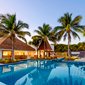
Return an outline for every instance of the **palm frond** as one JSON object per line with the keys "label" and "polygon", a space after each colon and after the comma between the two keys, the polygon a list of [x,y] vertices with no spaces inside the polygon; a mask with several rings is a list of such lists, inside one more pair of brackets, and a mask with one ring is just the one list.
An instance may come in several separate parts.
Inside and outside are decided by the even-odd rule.
{"label": "palm frond", "polygon": [[25,41],[27,45],[27,40],[22,36],[18,35],[18,37]]}
{"label": "palm frond", "polygon": [[0,30],[7,30],[7,27],[5,25],[1,24],[0,25]]}
{"label": "palm frond", "polygon": [[25,34],[26,35],[31,36],[31,33],[26,31],[27,32],[23,31]]}
{"label": "palm frond", "polygon": [[7,19],[7,16],[5,15],[0,14],[0,19]]}
{"label": "palm frond", "polygon": [[72,18],[72,14],[71,12],[69,19],[70,17],[70,23],[72,21],[71,16]]}
{"label": "palm frond", "polygon": [[67,35],[67,31],[64,35],[64,39],[63,39],[65,42]]}
{"label": "palm frond", "polygon": [[85,26],[83,25],[75,25],[77,26],[73,26],[73,28],[77,28],[83,30],[85,29]]}
{"label": "palm frond", "polygon": [[5,37],[9,34],[11,33],[8,31],[8,30],[0,28],[0,37]]}
{"label": "palm frond", "polygon": [[72,14],[69,15],[69,13],[67,13],[63,15],[65,16],[63,17],[61,17],[58,21],[63,25],[61,26],[66,27],[68,23],[69,25],[71,22],[71,18]]}
{"label": "palm frond", "polygon": [[33,39],[42,39],[42,37],[37,35],[36,35],[31,38]]}
{"label": "palm frond", "polygon": [[77,32],[82,33],[82,30],[78,28],[73,28],[73,30]]}
{"label": "palm frond", "polygon": [[76,16],[72,22],[71,23],[71,27],[72,25],[73,27],[74,23],[79,23],[82,18],[82,16],[77,16],[77,18]]}
{"label": "palm frond", "polygon": [[65,29],[66,28],[62,26],[58,26],[53,29],[56,31],[57,31]]}
{"label": "palm frond", "polygon": [[25,33],[22,31],[15,31],[17,35],[25,36]]}
{"label": "palm frond", "polygon": [[23,22],[19,20],[16,26],[15,30],[21,30],[23,28],[27,28],[28,30],[29,27],[27,23],[23,23]]}
{"label": "palm frond", "polygon": [[40,32],[43,32],[43,28],[39,26],[38,28]]}
{"label": "palm frond", "polygon": [[40,41],[40,39],[32,39],[32,41],[29,41],[29,44],[34,46],[38,48]]}
{"label": "palm frond", "polygon": [[58,34],[56,34],[58,37],[58,41],[60,41],[66,30],[64,30],[66,29],[62,30],[56,33]]}
{"label": "palm frond", "polygon": [[71,30],[72,36],[73,34],[74,40],[77,36],[80,41],[80,39],[79,35],[75,32]]}
{"label": "palm frond", "polygon": [[60,23],[66,23],[65,19],[66,18],[62,17],[58,20]]}
{"label": "palm frond", "polygon": [[49,33],[52,29],[53,28],[48,25],[46,28],[46,32],[48,32]]}
{"label": "palm frond", "polygon": [[42,32],[38,31],[39,30],[34,30],[37,34],[43,36]]}
{"label": "palm frond", "polygon": [[31,41],[29,41],[28,44],[33,45],[33,42]]}

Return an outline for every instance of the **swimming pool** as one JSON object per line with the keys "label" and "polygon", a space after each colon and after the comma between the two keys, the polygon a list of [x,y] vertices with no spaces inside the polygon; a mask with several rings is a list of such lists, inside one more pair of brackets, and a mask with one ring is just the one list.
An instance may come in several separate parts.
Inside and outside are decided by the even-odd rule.
{"label": "swimming pool", "polygon": [[0,85],[85,85],[85,63],[69,63],[63,62],[65,63],[61,62],[55,62],[48,60],[50,61],[44,60],[29,60],[25,61],[22,63],[12,65],[0,66]]}

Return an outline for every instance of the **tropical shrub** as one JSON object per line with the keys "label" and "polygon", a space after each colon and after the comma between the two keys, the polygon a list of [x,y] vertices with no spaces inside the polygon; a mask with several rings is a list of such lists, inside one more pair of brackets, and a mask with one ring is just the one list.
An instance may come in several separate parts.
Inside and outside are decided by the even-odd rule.
{"label": "tropical shrub", "polygon": [[48,57],[48,59],[51,59],[51,57]]}
{"label": "tropical shrub", "polygon": [[18,60],[17,60],[9,58],[5,58],[7,59],[0,59],[0,63],[5,63],[3,64],[11,63],[20,62],[19,58]]}
{"label": "tropical shrub", "polygon": [[0,63],[3,63],[3,59],[0,59]]}
{"label": "tropical shrub", "polygon": [[56,44],[58,45],[54,45],[54,50],[59,52],[63,52],[68,50],[68,49],[67,45],[63,44]]}
{"label": "tropical shrub", "polygon": [[[82,43],[74,44],[73,44],[69,46],[71,52],[72,51],[84,51],[85,49],[85,42],[80,42]],[[54,45],[54,50],[59,52],[63,52],[68,50],[68,45],[64,44],[58,44]]]}

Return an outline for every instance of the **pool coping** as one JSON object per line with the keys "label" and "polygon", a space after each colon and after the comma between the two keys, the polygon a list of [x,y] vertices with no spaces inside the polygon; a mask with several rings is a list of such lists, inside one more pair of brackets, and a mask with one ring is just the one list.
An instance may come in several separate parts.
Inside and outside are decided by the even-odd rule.
{"label": "pool coping", "polygon": [[[16,62],[16,63],[2,64],[2,65],[0,65],[1,68],[2,66],[8,66],[8,65],[17,65],[17,64],[21,64],[24,63],[25,61],[27,61],[27,60],[41,60],[41,61],[44,61],[44,59],[27,59],[27,60],[20,60],[20,62]],[[81,62],[81,61],[64,61],[64,60],[63,61],[54,61],[54,62],[57,62],[57,63],[85,63],[85,62]],[[53,60],[47,60],[47,61],[53,61]],[[46,60],[46,59],[45,59]]]}
{"label": "pool coping", "polygon": [[85,63],[85,62],[79,61],[60,61],[64,63],[66,62],[67,63]]}
{"label": "pool coping", "polygon": [[12,65],[21,64],[19,63],[24,63],[24,61],[19,61],[21,62],[12,63],[4,64],[0,65],[0,67],[5,66]]}

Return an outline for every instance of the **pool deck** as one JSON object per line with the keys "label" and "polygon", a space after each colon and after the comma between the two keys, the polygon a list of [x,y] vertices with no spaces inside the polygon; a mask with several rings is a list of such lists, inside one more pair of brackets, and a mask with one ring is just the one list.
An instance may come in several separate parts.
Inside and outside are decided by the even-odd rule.
{"label": "pool deck", "polygon": [[5,65],[1,63],[0,63],[0,65]]}
{"label": "pool deck", "polygon": [[80,58],[82,59],[76,59],[75,61],[81,62],[85,62],[85,58]]}

